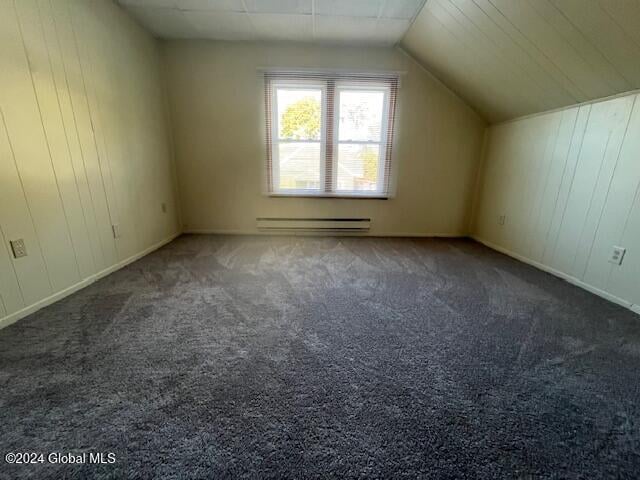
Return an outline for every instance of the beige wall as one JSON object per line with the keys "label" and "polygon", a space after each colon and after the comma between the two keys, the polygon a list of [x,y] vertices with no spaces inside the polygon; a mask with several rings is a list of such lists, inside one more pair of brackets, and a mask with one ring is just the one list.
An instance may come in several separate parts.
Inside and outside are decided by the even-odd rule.
{"label": "beige wall", "polygon": [[[176,233],[178,229],[170,150],[167,141],[166,109],[160,79],[160,58],[156,42],[108,0],[0,0],[0,290],[0,326],[5,325],[44,304],[94,280],[97,276],[118,266]],[[25,239],[28,256],[15,260],[10,253],[9,240]],[[111,224],[119,225],[120,237],[114,240]],[[167,204],[167,213],[162,213],[162,202]]]}
{"label": "beige wall", "polygon": [[[364,216],[372,218],[372,235],[458,235],[467,233],[468,218],[471,196],[485,123],[460,100],[402,52],[392,49],[337,48],[304,46],[289,46],[197,41],[169,41],[164,45],[183,219],[186,231],[256,232],[256,217],[267,216],[307,217]],[[391,200],[271,198],[264,196],[263,175],[265,158],[263,82],[257,68],[267,66],[372,69],[386,69],[406,71],[399,94],[394,158],[397,163],[397,196]]]}
{"label": "beige wall", "polygon": [[[635,94],[493,126],[489,131],[480,200],[474,230],[476,237],[489,244],[553,272],[615,301],[630,306],[640,313],[640,121],[640,101]],[[619,267],[608,262],[613,245],[627,247],[624,263]],[[501,226],[498,221],[499,215],[506,215],[506,222]]]}

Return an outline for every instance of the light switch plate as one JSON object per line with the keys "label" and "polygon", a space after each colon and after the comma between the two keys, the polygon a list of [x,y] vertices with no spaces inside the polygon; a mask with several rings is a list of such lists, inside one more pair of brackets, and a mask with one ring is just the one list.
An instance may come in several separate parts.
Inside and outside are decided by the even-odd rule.
{"label": "light switch plate", "polygon": [[505,224],[506,219],[506,215],[503,214],[498,217],[498,224],[502,226]]}
{"label": "light switch plate", "polygon": [[14,240],[10,241],[10,243],[12,251],[14,258],[19,258],[27,256],[26,245],[25,247],[24,239],[16,239],[18,240]]}
{"label": "light switch plate", "polygon": [[616,246],[614,246],[611,251],[609,262],[616,265],[621,265],[625,254],[626,253],[626,249],[622,247]]}
{"label": "light switch plate", "polygon": [[112,227],[113,237],[116,239],[120,237],[120,230],[119,225],[115,224],[113,224]]}

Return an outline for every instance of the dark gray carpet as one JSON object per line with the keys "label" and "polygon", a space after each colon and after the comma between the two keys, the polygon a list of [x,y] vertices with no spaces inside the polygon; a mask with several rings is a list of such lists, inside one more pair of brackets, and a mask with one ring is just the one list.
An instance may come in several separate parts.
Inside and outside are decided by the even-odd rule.
{"label": "dark gray carpet", "polygon": [[0,331],[0,452],[115,452],[115,465],[0,465],[0,478],[401,478],[637,478],[640,473],[640,317],[564,282],[468,240],[183,236],[164,248],[64,300]]}

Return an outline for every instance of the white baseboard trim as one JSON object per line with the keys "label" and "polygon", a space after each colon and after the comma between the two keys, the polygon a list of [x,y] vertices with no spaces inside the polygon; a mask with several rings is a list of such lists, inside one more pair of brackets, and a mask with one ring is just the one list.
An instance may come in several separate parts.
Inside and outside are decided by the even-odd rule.
{"label": "white baseboard trim", "polygon": [[575,277],[536,261],[530,259],[491,242],[483,239],[475,235],[470,235],[473,239],[492,249],[516,259],[527,264],[558,277],[570,283],[601,297],[612,302],[622,306],[640,315],[640,306],[591,285]]}
{"label": "white baseboard trim", "polygon": [[0,329],[4,328],[33,313],[59,300],[72,294],[81,289],[86,287],[100,279],[147,255],[172,241],[182,234],[178,232],[153,245],[138,253],[84,279],[73,285],[51,295],[33,304],[0,319]]}
{"label": "white baseboard trim", "polygon": [[183,234],[207,234],[228,235],[267,236],[336,236],[379,237],[408,237],[431,238],[467,238],[468,234],[454,233],[435,233],[413,232],[372,232],[360,233],[346,232],[342,233],[338,232],[323,233],[319,232],[297,232],[293,231],[285,232],[270,231],[250,230],[236,230],[214,229],[184,229]]}

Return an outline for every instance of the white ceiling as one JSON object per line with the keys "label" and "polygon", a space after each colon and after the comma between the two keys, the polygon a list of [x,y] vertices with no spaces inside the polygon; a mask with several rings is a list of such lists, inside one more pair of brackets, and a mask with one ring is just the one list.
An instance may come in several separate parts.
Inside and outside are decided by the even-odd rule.
{"label": "white ceiling", "polygon": [[160,38],[314,42],[330,44],[391,46],[401,42],[402,47],[492,123],[570,105],[640,88],[640,0],[115,0],[132,13],[143,26]]}
{"label": "white ceiling", "polygon": [[393,45],[399,42],[424,4],[426,0],[116,0],[125,8],[146,28],[159,38],[180,38],[197,39],[311,42],[332,44]]}

